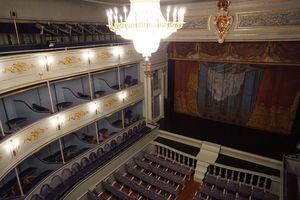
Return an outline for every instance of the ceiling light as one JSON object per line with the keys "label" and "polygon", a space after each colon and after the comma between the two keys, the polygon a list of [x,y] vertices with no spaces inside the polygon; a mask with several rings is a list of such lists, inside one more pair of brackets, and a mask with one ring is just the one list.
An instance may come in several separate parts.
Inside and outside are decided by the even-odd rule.
{"label": "ceiling light", "polygon": [[[156,52],[159,48],[160,40],[169,37],[170,35],[183,27],[184,21],[185,9],[175,7],[172,12],[169,5],[166,10],[166,20],[161,12],[160,7],[160,0],[130,0],[130,10],[127,16],[128,11],[126,7],[123,8],[123,14],[119,12],[117,8],[111,9],[107,11],[108,25],[107,25],[111,31],[117,33],[115,34],[120,35],[125,39],[132,40],[135,48],[137,52],[141,53],[145,57],[150,57],[152,53]],[[170,15],[172,15],[172,20],[170,19]]]}

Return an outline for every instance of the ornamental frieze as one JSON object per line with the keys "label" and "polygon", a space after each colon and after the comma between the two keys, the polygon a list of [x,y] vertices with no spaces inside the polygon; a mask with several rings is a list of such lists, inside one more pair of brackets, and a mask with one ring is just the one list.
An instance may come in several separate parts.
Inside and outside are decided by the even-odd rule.
{"label": "ornamental frieze", "polygon": [[18,62],[16,63],[15,63],[10,66],[4,68],[3,72],[6,73],[22,73],[30,70],[36,67],[34,66],[36,65],[26,63],[24,62]]}
{"label": "ornamental frieze", "polygon": [[256,27],[259,26],[275,26],[296,25],[300,25],[300,10],[291,10],[289,11],[276,11],[248,13],[239,13],[238,15],[239,23],[238,28]]}
{"label": "ornamental frieze", "polygon": [[187,19],[186,22],[183,26],[184,29],[208,29],[208,26],[209,16],[203,16],[205,17],[201,17],[193,19]]}

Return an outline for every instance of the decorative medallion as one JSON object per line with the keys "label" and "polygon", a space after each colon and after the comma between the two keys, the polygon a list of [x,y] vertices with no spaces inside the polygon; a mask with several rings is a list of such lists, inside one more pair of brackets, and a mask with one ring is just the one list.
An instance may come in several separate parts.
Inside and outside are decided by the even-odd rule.
{"label": "decorative medallion", "polygon": [[17,62],[10,66],[6,67],[3,71],[5,73],[22,73],[30,70],[35,67],[33,64],[29,64],[24,62]]}
{"label": "decorative medallion", "polygon": [[84,117],[84,116],[88,114],[88,111],[80,111],[78,112],[77,112],[74,114],[70,116],[68,120],[71,121],[79,120]]}
{"label": "decorative medallion", "polygon": [[117,102],[119,101],[115,98],[111,98],[104,101],[104,106],[107,107],[111,107]]}
{"label": "decorative medallion", "polygon": [[0,156],[0,160],[3,160],[3,156],[1,154]]}
{"label": "decorative medallion", "polygon": [[108,52],[103,52],[99,54],[99,57],[102,59],[107,59],[113,57],[113,54],[112,54]]}
{"label": "decorative medallion", "polygon": [[39,128],[34,130],[33,130],[25,140],[24,138],[24,143],[26,143],[34,141],[38,139],[39,139],[39,138],[41,135],[42,134],[47,130],[49,129],[47,128]]}
{"label": "decorative medallion", "polygon": [[72,65],[81,61],[80,58],[79,58],[72,56],[68,56],[66,57],[62,60],[57,63],[59,64],[68,65]]}
{"label": "decorative medallion", "polygon": [[219,43],[223,43],[228,32],[233,22],[233,17],[228,15],[228,8],[231,2],[228,0],[219,0],[218,3],[218,11],[219,9],[218,17],[217,15],[214,19],[214,23],[216,26],[216,31]]}

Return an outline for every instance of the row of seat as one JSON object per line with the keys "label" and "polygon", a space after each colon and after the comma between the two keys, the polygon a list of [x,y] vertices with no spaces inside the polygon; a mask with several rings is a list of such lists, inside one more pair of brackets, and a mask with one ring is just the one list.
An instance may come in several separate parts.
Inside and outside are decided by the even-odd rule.
{"label": "row of seat", "polygon": [[167,171],[165,171],[139,159],[134,159],[134,162],[140,167],[156,175],[164,178],[165,179],[170,180],[170,181],[183,186],[185,181],[185,178],[169,172]]}
{"label": "row of seat", "polygon": [[144,152],[144,157],[149,160],[153,162],[157,163],[162,166],[178,172],[184,175],[190,177],[192,173],[192,172],[191,168],[189,168],[183,165],[181,165],[177,163],[168,161],[159,157],[153,155],[148,153]]}
{"label": "row of seat", "polygon": [[166,182],[160,180],[152,176],[150,176],[145,173],[144,173],[137,169],[132,167],[126,166],[126,172],[134,176],[151,185],[156,187],[161,190],[169,193],[175,196],[177,196],[177,192],[176,187],[175,187],[172,185],[166,184]]}
{"label": "row of seat", "polygon": [[[143,152],[143,158],[133,158],[135,165],[124,165],[126,174],[115,173],[114,178],[117,182],[112,183],[108,181],[102,182],[106,184],[102,185],[104,190],[102,193],[97,195],[95,191],[91,191],[89,195],[90,199],[119,199],[119,194],[126,195],[130,199],[165,199],[177,199],[180,186],[184,186],[185,182],[185,176],[193,174],[192,170],[184,166],[174,162],[160,158],[154,155],[149,153]],[[108,189],[104,186],[108,184],[115,189],[113,191]],[[117,187],[119,183],[121,186]],[[161,166],[160,163],[164,163]],[[165,164],[168,162],[170,164]]]}
{"label": "row of seat", "polygon": [[198,195],[196,195],[195,199],[212,198],[212,199],[225,200],[238,200],[236,199],[243,200],[249,199],[254,200],[278,200],[279,198],[277,195],[267,192],[259,188],[248,185],[234,181],[214,176],[215,175],[207,174],[204,181],[199,191]]}
{"label": "row of seat", "polygon": [[139,129],[135,132],[130,135],[125,135],[121,144],[110,145],[110,148],[104,148],[104,151],[101,147],[101,151],[96,155],[93,151],[89,157],[89,158],[83,157],[80,164],[73,168],[73,165],[70,172],[66,174],[64,178],[58,176],[57,178],[53,177],[50,184],[45,184],[41,189],[40,195],[36,195],[31,198],[36,200],[41,198],[48,199],[56,199],[62,196],[74,185],[80,180],[86,177],[86,176],[111,159],[138,140],[141,137],[150,131],[151,129],[145,126],[145,121],[141,125]]}

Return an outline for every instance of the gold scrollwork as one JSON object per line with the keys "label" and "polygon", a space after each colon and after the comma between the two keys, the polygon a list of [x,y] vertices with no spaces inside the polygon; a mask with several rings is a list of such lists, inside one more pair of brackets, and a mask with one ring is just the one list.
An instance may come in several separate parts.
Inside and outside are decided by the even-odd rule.
{"label": "gold scrollwork", "polygon": [[103,59],[107,59],[113,57],[113,54],[112,54],[108,52],[103,52],[99,54],[99,58]]}
{"label": "gold scrollwork", "polygon": [[6,67],[3,71],[5,73],[22,73],[30,70],[35,67],[35,65],[26,63],[24,62],[19,62],[15,63],[10,66]]}
{"label": "gold scrollwork", "polygon": [[38,138],[42,135],[41,134],[45,133],[46,130],[48,130],[48,128],[40,128],[33,130],[29,135],[28,137],[24,139],[24,143],[35,141],[35,140],[40,139]]}
{"label": "gold scrollwork", "polygon": [[69,116],[69,119],[67,120],[72,121],[79,120],[84,117],[84,116],[88,114],[88,111],[80,111],[73,114],[74,115]]}
{"label": "gold scrollwork", "polygon": [[62,60],[57,63],[59,64],[68,65],[72,65],[81,61],[81,59],[74,56],[68,56],[66,57]]}
{"label": "gold scrollwork", "polygon": [[219,43],[223,43],[228,32],[233,22],[233,17],[228,15],[228,8],[231,2],[228,0],[219,0],[218,3],[218,11],[219,9],[218,17],[217,15],[214,19],[214,23],[216,26],[216,31]]}
{"label": "gold scrollwork", "polygon": [[114,105],[117,101],[117,99],[115,98],[109,98],[111,99],[107,99],[104,103],[104,106],[107,107],[112,107],[112,105]]}

